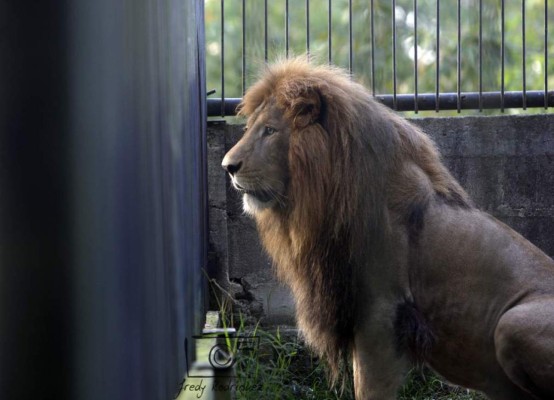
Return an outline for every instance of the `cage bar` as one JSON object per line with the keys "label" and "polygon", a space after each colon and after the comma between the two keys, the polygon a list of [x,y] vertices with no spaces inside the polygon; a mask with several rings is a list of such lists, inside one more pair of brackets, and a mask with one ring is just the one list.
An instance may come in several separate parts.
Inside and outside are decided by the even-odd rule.
{"label": "cage bar", "polygon": [[333,0],[329,0],[328,3],[328,64],[332,64],[332,6],[331,1]]}
{"label": "cage bar", "polygon": [[458,0],[457,3],[457,112],[460,113],[461,109],[461,0]]}
{"label": "cage bar", "polygon": [[397,111],[397,74],[396,51],[396,0],[392,0],[392,33],[393,31],[392,40],[393,62],[393,109]]}
{"label": "cage bar", "polygon": [[439,113],[439,103],[440,79],[440,1],[438,0],[436,2],[436,64],[435,87],[436,103],[435,111]]}
{"label": "cage bar", "polygon": [[309,0],[306,0],[306,49],[308,57],[308,61],[309,60],[310,48],[310,4]]}
{"label": "cage bar", "polygon": [[414,109],[415,113],[418,113],[418,45],[417,22],[417,0],[414,0],[414,40],[414,98],[415,96],[414,105]]}
{"label": "cage bar", "polygon": [[264,60],[267,64],[268,60],[268,4],[267,0],[264,0]]}
{"label": "cage bar", "polygon": [[285,46],[286,58],[290,57],[289,56],[289,0],[286,0],[285,3]]}
{"label": "cage bar", "polygon": [[353,39],[352,32],[353,34],[352,19],[352,0],[349,0],[349,52],[349,71],[351,75],[353,71]]}
{"label": "cage bar", "polygon": [[544,15],[545,17],[544,22],[545,26],[544,35],[544,93],[544,108],[547,109],[548,107],[548,0],[545,0],[545,4]]}
{"label": "cage bar", "polygon": [[504,112],[505,106],[505,4],[504,0],[501,0],[501,102],[500,106],[501,112]]}
{"label": "cage bar", "polygon": [[244,94],[246,91],[246,12],[245,1],[247,0],[242,0],[242,16],[241,14],[242,20],[242,61],[242,93]]}
{"label": "cage bar", "polygon": [[483,7],[482,0],[479,0],[479,36],[478,40],[479,54],[479,73],[478,71],[479,79],[479,110],[481,113],[483,109],[482,106],[482,95],[483,91],[482,70],[482,27],[483,29],[482,19]]}
{"label": "cage bar", "polygon": [[224,15],[224,0],[221,0],[221,39],[220,37],[221,43],[221,110],[220,108],[221,113],[221,117],[225,117],[225,100],[226,102],[225,95],[225,64],[224,60],[225,56],[225,40],[224,30],[225,26]]}
{"label": "cage bar", "polygon": [[371,77],[372,95],[375,96],[375,45],[374,22],[374,0],[371,0],[370,6],[371,8],[371,18],[370,22],[371,38]]}
{"label": "cage bar", "polygon": [[522,12],[522,83],[523,101],[523,105],[522,107],[525,111],[526,107],[526,35],[526,19],[525,4],[525,0],[522,0],[521,6]]}

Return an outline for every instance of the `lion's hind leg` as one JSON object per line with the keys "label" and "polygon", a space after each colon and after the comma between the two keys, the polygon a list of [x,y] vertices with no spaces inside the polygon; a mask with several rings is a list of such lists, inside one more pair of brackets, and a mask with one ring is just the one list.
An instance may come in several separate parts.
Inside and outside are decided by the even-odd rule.
{"label": "lion's hind leg", "polygon": [[495,331],[495,342],[497,359],[508,376],[514,383],[538,399],[554,399],[554,299],[550,298],[518,305],[506,312],[501,318]]}

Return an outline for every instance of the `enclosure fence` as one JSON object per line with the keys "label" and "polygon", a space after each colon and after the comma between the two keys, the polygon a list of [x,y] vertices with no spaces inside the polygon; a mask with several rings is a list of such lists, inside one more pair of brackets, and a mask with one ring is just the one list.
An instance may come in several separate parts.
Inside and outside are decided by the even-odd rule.
{"label": "enclosure fence", "polygon": [[208,112],[210,116],[234,115],[243,93],[255,78],[254,73],[265,63],[299,54],[315,55],[318,61],[345,67],[358,81],[367,86],[377,100],[398,111],[443,110],[473,110],[539,107],[546,109],[554,105],[554,92],[549,91],[549,76],[554,74],[553,64],[548,62],[554,39],[549,37],[550,14],[548,0],[439,0],[435,1],[401,0],[334,0],[290,1],[205,0],[206,10]]}

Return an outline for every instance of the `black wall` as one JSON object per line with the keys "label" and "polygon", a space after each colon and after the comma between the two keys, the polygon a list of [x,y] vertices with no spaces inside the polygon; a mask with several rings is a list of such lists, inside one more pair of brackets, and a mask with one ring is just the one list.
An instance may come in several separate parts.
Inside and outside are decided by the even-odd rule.
{"label": "black wall", "polygon": [[199,333],[203,310],[206,220],[203,1],[151,0],[90,0],[33,2],[20,0],[0,3],[0,399],[172,399],[185,372],[184,337]]}

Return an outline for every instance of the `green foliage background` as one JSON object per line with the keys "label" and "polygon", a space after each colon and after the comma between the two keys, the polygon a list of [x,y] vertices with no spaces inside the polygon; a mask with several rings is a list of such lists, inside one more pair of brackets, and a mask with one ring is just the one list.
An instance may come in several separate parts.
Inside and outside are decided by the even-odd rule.
{"label": "green foliage background", "polygon": [[[225,33],[224,58],[225,79],[224,86],[225,97],[241,97],[243,92],[242,47],[242,24],[243,0],[224,0]],[[499,91],[501,86],[501,0],[482,0],[482,49],[483,91]],[[435,93],[436,55],[436,0],[419,0],[417,13],[418,55],[418,93]],[[392,0],[374,0],[375,60],[375,94],[393,94]],[[543,0],[524,0],[526,16],[526,68],[527,90],[544,90],[545,63],[544,50],[545,20]],[[479,0],[461,0],[461,92],[475,92],[479,90]],[[397,93],[402,94],[414,93],[414,0],[396,0],[396,23]],[[522,0],[505,0],[505,91],[521,91],[523,78]],[[457,0],[440,0],[440,92],[457,92]],[[356,80],[371,88],[371,0],[352,0],[353,63],[352,70]],[[256,74],[265,61],[264,0],[245,0],[245,45],[246,63],[244,84],[247,89],[256,79]],[[216,89],[214,97],[221,97],[222,90],[221,73],[221,0],[205,0],[207,76],[207,90]],[[331,57],[334,64],[349,69],[349,0],[332,0],[332,42]],[[328,62],[328,0],[310,0],[310,52],[320,62]],[[268,16],[268,62],[285,56],[285,0],[267,0]],[[306,53],[306,0],[289,0],[289,51],[292,56]],[[554,87],[554,36],[554,5],[549,12],[548,54],[548,72],[550,87]]]}

